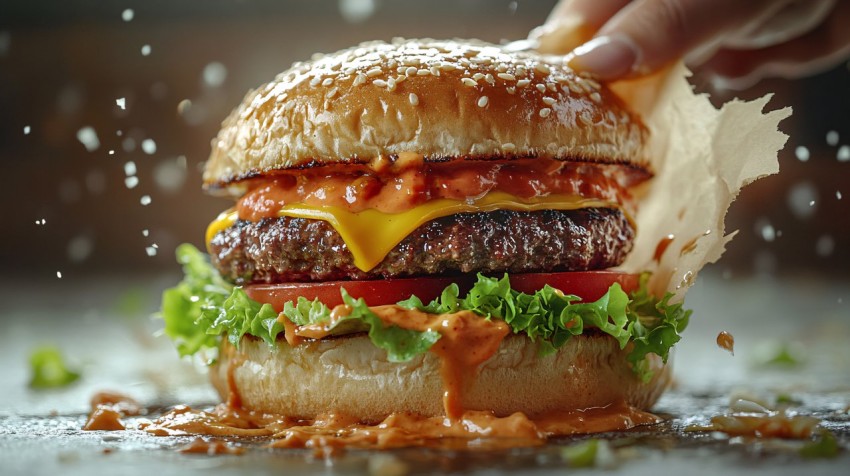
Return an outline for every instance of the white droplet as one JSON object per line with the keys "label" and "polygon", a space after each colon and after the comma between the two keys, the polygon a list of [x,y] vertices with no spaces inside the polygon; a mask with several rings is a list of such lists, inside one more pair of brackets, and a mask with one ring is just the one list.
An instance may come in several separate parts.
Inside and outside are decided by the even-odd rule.
{"label": "white droplet", "polygon": [[177,160],[167,160],[158,164],[153,171],[155,183],[161,188],[166,191],[173,192],[179,190],[185,182],[187,175],[187,171],[185,167],[180,165]]}
{"label": "white droplet", "polygon": [[761,235],[762,239],[768,242],[773,242],[776,237],[776,231],[770,222],[766,218],[762,217],[755,221],[755,229],[757,233]]}
{"label": "white droplet", "polygon": [[815,248],[817,254],[822,257],[826,257],[830,256],[833,252],[835,247],[835,242],[832,236],[828,235],[823,235],[818,238]]}
{"label": "white droplet", "polygon": [[42,226],[46,224],[46,219],[42,218],[40,219],[36,219],[34,224]]}
{"label": "white droplet", "polygon": [[839,201],[840,200],[842,199],[842,195],[841,191],[836,191],[836,197]]}
{"label": "white droplet", "polygon": [[222,85],[226,79],[227,75],[227,70],[225,66],[218,62],[211,62],[205,66],[202,75],[204,83],[211,87],[217,87]]}
{"label": "white droplet", "polygon": [[130,176],[125,178],[125,185],[128,189],[132,189],[136,187],[139,183],[139,181],[138,177],[134,176]]}
{"label": "white droplet", "polygon": [[137,169],[136,165],[133,161],[129,161],[124,164],[124,171],[126,176],[132,176],[137,174]]}
{"label": "white droplet", "polygon": [[512,15],[516,13],[518,6],[518,2],[516,1],[511,1],[510,3],[509,1],[508,8],[511,15],[512,13]]}
{"label": "white droplet", "polygon": [[149,205],[152,201],[151,197],[149,195],[145,195],[140,198],[140,204],[144,206],[145,206]]}
{"label": "white droplet", "polygon": [[839,162],[845,162],[850,161],[850,146],[846,145],[842,145],[838,150],[836,157]]}
{"label": "white droplet", "polygon": [[121,130],[116,130],[116,136],[120,136],[119,137],[123,135],[123,131]]}
{"label": "white droplet", "polygon": [[818,198],[817,190],[811,182],[802,182],[794,185],[789,191],[787,197],[787,203],[794,216],[799,219],[807,219],[814,215],[817,208],[815,205]]}
{"label": "white droplet", "polygon": [[155,154],[157,150],[157,146],[154,140],[148,138],[143,140],[141,144],[142,149],[146,154],[151,155]]}
{"label": "white droplet", "polygon": [[132,21],[134,17],[134,10],[128,8],[122,11],[122,13],[121,18],[122,16],[123,21],[128,22]]}
{"label": "white droplet", "polygon": [[56,274],[57,278],[61,279],[62,278],[62,274],[61,271],[57,271]]}
{"label": "white droplet", "polygon": [[339,9],[342,16],[347,22],[354,23],[363,22],[373,15],[376,8],[375,0],[339,0]]}
{"label": "white droplet", "polygon": [[149,231],[148,229],[144,229],[142,230],[142,234],[144,237],[148,237],[149,235]]}
{"label": "white droplet", "polygon": [[78,235],[69,242],[67,248],[67,255],[70,260],[77,263],[85,261],[90,256],[94,246],[93,241],[88,235]]}
{"label": "white droplet", "polygon": [[838,143],[840,139],[839,133],[835,130],[831,130],[827,132],[826,137],[826,141],[828,145],[832,146],[836,146]]}
{"label": "white droplet", "polygon": [[151,46],[147,44],[146,44],[141,47],[141,54],[144,56],[149,56],[151,52]]}
{"label": "white droplet", "polygon": [[26,135],[29,135],[31,131],[31,127],[29,125],[25,125],[23,129],[23,133]]}
{"label": "white droplet", "polygon": [[123,97],[121,98],[116,99],[116,103],[119,108],[123,110],[127,109],[126,108],[126,98]]}
{"label": "white droplet", "polygon": [[808,161],[810,157],[810,153],[808,148],[804,146],[798,146],[795,150],[795,154],[798,160],[802,162],[804,162]]}
{"label": "white droplet", "polygon": [[80,129],[79,129],[76,136],[79,141],[83,144],[87,151],[91,152],[96,150],[99,148],[100,144],[99,140],[95,131],[92,127],[86,126]]}
{"label": "white droplet", "polygon": [[111,148],[108,152],[108,155],[114,155],[115,151],[112,149]]}
{"label": "white droplet", "polygon": [[149,246],[145,248],[145,249],[147,256],[152,257],[156,255],[157,253],[157,247],[153,246]]}

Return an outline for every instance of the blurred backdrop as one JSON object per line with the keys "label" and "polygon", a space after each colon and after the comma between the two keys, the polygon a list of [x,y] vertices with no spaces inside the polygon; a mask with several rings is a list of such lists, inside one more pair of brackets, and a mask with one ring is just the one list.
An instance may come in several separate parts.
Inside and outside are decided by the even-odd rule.
{"label": "blurred backdrop", "polygon": [[[1,0],[0,5],[0,151],[3,228],[0,237],[0,280],[58,284],[57,279],[179,272],[173,258],[174,247],[185,240],[201,246],[206,224],[230,203],[204,195],[200,189],[200,169],[221,121],[250,88],[260,85],[296,61],[309,58],[314,52],[330,52],[366,40],[405,37],[474,37],[496,42],[521,38],[545,19],[555,0],[326,0],[127,0],[106,2],[91,0]],[[726,277],[794,274],[848,277],[850,247],[850,71],[843,65],[816,77],[799,81],[771,80],[743,92],[713,91],[708,81],[696,75],[693,81],[698,90],[710,92],[717,105],[734,97],[751,98],[775,92],[771,107],[793,106],[795,114],[781,126],[791,137],[780,158],[782,173],[747,188],[729,214],[729,228],[741,231],[716,271]]]}

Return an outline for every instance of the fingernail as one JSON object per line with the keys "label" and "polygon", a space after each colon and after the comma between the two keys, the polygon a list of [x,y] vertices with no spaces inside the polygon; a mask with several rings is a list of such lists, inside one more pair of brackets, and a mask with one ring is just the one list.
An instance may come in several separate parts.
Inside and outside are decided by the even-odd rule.
{"label": "fingernail", "polygon": [[634,71],[639,63],[640,55],[638,48],[630,38],[619,36],[601,36],[593,39],[575,49],[571,54],[572,58],[568,61],[568,65],[574,69],[592,74],[602,79],[616,79],[624,76]]}

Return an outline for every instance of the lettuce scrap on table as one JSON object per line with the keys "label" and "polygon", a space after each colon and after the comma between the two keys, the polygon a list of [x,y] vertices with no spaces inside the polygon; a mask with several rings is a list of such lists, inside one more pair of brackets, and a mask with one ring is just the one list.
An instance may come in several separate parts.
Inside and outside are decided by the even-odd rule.
{"label": "lettuce scrap on table", "polygon": [[[515,334],[522,334],[539,343],[542,355],[553,353],[573,336],[581,334],[590,326],[615,338],[622,350],[631,343],[628,358],[637,374],[646,382],[653,376],[647,364],[647,354],[657,354],[666,363],[671,347],[681,339],[680,334],[687,325],[691,312],[683,308],[682,303],[670,303],[672,293],[658,299],[647,292],[648,273],[641,276],[639,289],[628,295],[616,282],[595,302],[581,302],[578,296],[566,294],[548,285],[532,294],[512,290],[508,274],[499,279],[480,275],[468,293],[461,297],[457,284],[448,286],[436,300],[426,304],[414,296],[397,304],[402,307],[432,313],[470,311],[488,319],[503,319]],[[164,292],[161,315],[165,322],[164,333],[173,339],[180,355],[192,355],[204,349],[217,348],[222,337],[237,346],[245,334],[259,338],[272,346],[284,329],[271,305],[252,301],[242,289],[223,280],[204,254],[191,245],[185,244],[177,248],[178,261],[183,265],[185,277],[178,285]],[[427,351],[441,337],[437,332],[409,330],[383,323],[362,298],[354,299],[341,289],[343,301],[353,310],[349,315],[333,324],[331,334],[338,335],[366,331],[372,343],[386,351],[389,360],[399,362],[407,361]],[[312,301],[302,298],[286,304],[282,313],[297,326],[330,322],[331,309],[317,300]]]}

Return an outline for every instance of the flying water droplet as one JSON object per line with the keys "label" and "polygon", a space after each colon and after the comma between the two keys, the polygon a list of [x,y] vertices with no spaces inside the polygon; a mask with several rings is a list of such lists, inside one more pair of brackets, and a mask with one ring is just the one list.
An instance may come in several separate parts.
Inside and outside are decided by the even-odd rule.
{"label": "flying water droplet", "polygon": [[835,247],[835,242],[832,236],[828,235],[823,235],[818,238],[815,246],[816,252],[820,257],[826,257],[830,256],[833,252]]}
{"label": "flying water droplet", "polygon": [[128,8],[124,10],[123,9],[121,17],[122,16],[122,21],[128,22],[132,21],[134,17],[134,10],[129,8]]}
{"label": "flying water droplet", "polygon": [[211,62],[205,66],[202,75],[204,83],[208,86],[213,87],[217,87],[222,85],[226,79],[227,75],[227,70],[225,66],[218,62]]}
{"label": "flying water droplet", "polygon": [[840,139],[839,133],[835,130],[831,130],[827,132],[826,136],[826,140],[827,144],[831,146],[835,146],[839,144],[838,143]]}
{"label": "flying water droplet", "polygon": [[149,195],[145,195],[140,198],[140,203],[142,206],[146,206],[150,204],[152,201],[151,197]]}
{"label": "flying water droplet", "polygon": [[134,176],[130,176],[125,178],[125,185],[128,189],[132,189],[136,187],[139,183],[139,181],[138,177]]}
{"label": "flying water droplet", "polygon": [[24,136],[25,135],[29,135],[31,131],[31,127],[29,125],[25,125],[23,129]]}
{"label": "flying water droplet", "polygon": [[133,161],[129,161],[124,164],[124,171],[126,176],[132,176],[137,174],[137,169],[136,165]]}
{"label": "flying water droplet", "polygon": [[371,17],[374,13],[376,8],[376,4],[375,0],[339,0],[339,10],[344,20],[350,23],[359,23],[364,21]]}
{"label": "flying water droplet", "polygon": [[787,197],[787,203],[793,215],[799,219],[807,219],[814,215],[817,209],[816,204],[818,197],[817,191],[813,184],[809,182],[801,182],[794,185],[789,191]]}
{"label": "flying water droplet", "polygon": [[798,146],[795,150],[795,154],[798,160],[802,162],[805,162],[809,160],[810,156],[810,152],[808,148],[804,146]]}
{"label": "flying water droplet", "polygon": [[149,56],[151,52],[151,46],[147,44],[146,44],[141,47],[141,54],[144,56]]}
{"label": "flying water droplet", "polygon": [[126,110],[126,98],[123,97],[121,98],[116,99],[116,105],[122,110]]}
{"label": "flying water droplet", "polygon": [[154,140],[148,138],[143,140],[141,144],[142,149],[146,154],[151,155],[155,154],[157,150],[157,146]]}
{"label": "flying water droplet", "polygon": [[837,153],[836,157],[839,162],[845,162],[850,161],[850,146],[846,145],[842,145],[839,149]]}
{"label": "flying water droplet", "polygon": [[87,151],[92,152],[97,150],[100,146],[100,142],[97,136],[96,132],[91,126],[86,126],[80,129],[79,129],[76,136],[78,140],[83,144]]}

